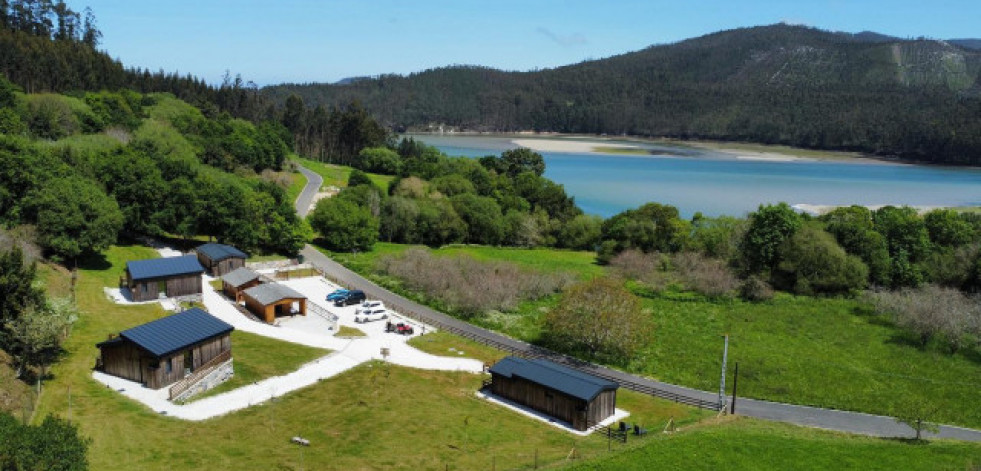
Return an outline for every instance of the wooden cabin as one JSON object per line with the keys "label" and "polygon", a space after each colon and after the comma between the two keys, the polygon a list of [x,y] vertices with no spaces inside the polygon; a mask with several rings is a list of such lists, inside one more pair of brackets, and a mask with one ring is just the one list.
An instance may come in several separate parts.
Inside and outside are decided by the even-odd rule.
{"label": "wooden cabin", "polygon": [[201,275],[204,269],[193,254],[184,256],[132,261],[127,262],[125,272],[125,282],[130,291],[134,301],[149,301],[163,298],[202,294],[202,280]]}
{"label": "wooden cabin", "polygon": [[273,323],[278,315],[291,315],[295,314],[306,315],[306,297],[298,292],[284,285],[276,283],[266,283],[241,291],[246,304],[246,308],[255,315],[269,323]]}
{"label": "wooden cabin", "polygon": [[195,249],[199,262],[212,276],[219,277],[231,272],[236,269],[244,267],[247,255],[243,252],[234,247],[228,245],[215,243],[207,243],[199,246]]}
{"label": "wooden cabin", "polygon": [[230,334],[235,328],[198,308],[194,308],[125,330],[118,335],[96,345],[100,350],[99,369],[103,372],[140,383],[151,389],[160,389],[176,382],[202,368],[210,368],[231,359],[231,345]]}
{"label": "wooden cabin", "polygon": [[488,370],[492,374],[491,392],[496,395],[568,423],[576,430],[584,431],[611,416],[615,413],[617,383],[562,366],[550,361],[538,359],[526,359],[510,356],[500,360]]}
{"label": "wooden cabin", "polygon": [[242,267],[230,272],[221,277],[223,289],[223,292],[237,303],[242,301],[242,291],[256,286],[262,283],[260,274],[248,268]]}

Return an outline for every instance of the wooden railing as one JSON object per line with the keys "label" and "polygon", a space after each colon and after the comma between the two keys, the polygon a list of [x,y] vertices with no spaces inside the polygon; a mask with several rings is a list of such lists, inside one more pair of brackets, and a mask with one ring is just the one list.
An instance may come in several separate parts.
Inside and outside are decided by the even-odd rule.
{"label": "wooden railing", "polygon": [[195,384],[214,369],[232,358],[231,354],[231,350],[226,350],[207,362],[198,367],[198,369],[188,376],[177,382],[170,388],[169,397],[172,400],[177,397]]}

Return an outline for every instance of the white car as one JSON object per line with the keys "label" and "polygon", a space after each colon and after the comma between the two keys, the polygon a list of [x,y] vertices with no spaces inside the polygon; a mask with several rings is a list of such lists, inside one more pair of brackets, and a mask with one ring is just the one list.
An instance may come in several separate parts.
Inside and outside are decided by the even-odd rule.
{"label": "white car", "polygon": [[362,312],[370,311],[378,309],[385,309],[383,302],[378,300],[365,300],[356,308],[355,313],[357,315],[364,313]]}
{"label": "white car", "polygon": [[388,319],[388,311],[383,307],[379,308],[371,309],[365,309],[356,314],[354,320],[357,323],[362,323],[379,320]]}

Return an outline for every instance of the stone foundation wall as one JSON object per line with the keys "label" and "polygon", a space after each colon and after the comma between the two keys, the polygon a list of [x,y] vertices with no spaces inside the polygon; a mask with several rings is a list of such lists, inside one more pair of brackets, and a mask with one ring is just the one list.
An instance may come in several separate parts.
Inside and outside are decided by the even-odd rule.
{"label": "stone foundation wall", "polygon": [[172,400],[172,402],[178,403],[183,402],[194,396],[217,386],[230,378],[234,375],[233,360],[230,360],[220,365],[206,375],[191,387]]}

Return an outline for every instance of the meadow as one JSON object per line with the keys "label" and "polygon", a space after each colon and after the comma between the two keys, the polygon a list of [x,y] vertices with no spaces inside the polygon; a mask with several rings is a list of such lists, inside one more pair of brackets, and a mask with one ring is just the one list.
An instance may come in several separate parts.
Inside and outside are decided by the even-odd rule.
{"label": "meadow", "polygon": [[[892,415],[912,400],[921,399],[936,406],[935,421],[971,427],[981,427],[981,408],[977,407],[977,385],[981,383],[981,353],[969,348],[952,355],[933,345],[922,348],[904,332],[857,299],[809,297],[780,293],[771,301],[756,304],[737,300],[711,300],[693,293],[668,289],[659,293],[632,285],[633,292],[641,298],[643,306],[656,321],[652,341],[621,368],[671,383],[707,390],[717,389],[724,334],[730,337],[728,385],[732,385],[733,364],[739,363],[739,396],[887,415]],[[582,279],[603,275],[606,269],[593,263],[592,253],[462,246],[437,249],[432,253],[443,256],[467,255],[483,260],[503,260],[541,271],[570,271]],[[558,294],[543,299],[521,303],[514,311],[487,313],[470,321],[532,343],[541,341],[544,314],[557,303]],[[339,261],[384,285],[414,299],[438,307],[439,302],[409,291],[397,280],[375,271],[378,258],[399,253],[408,247],[379,243],[373,252],[335,255]]]}

